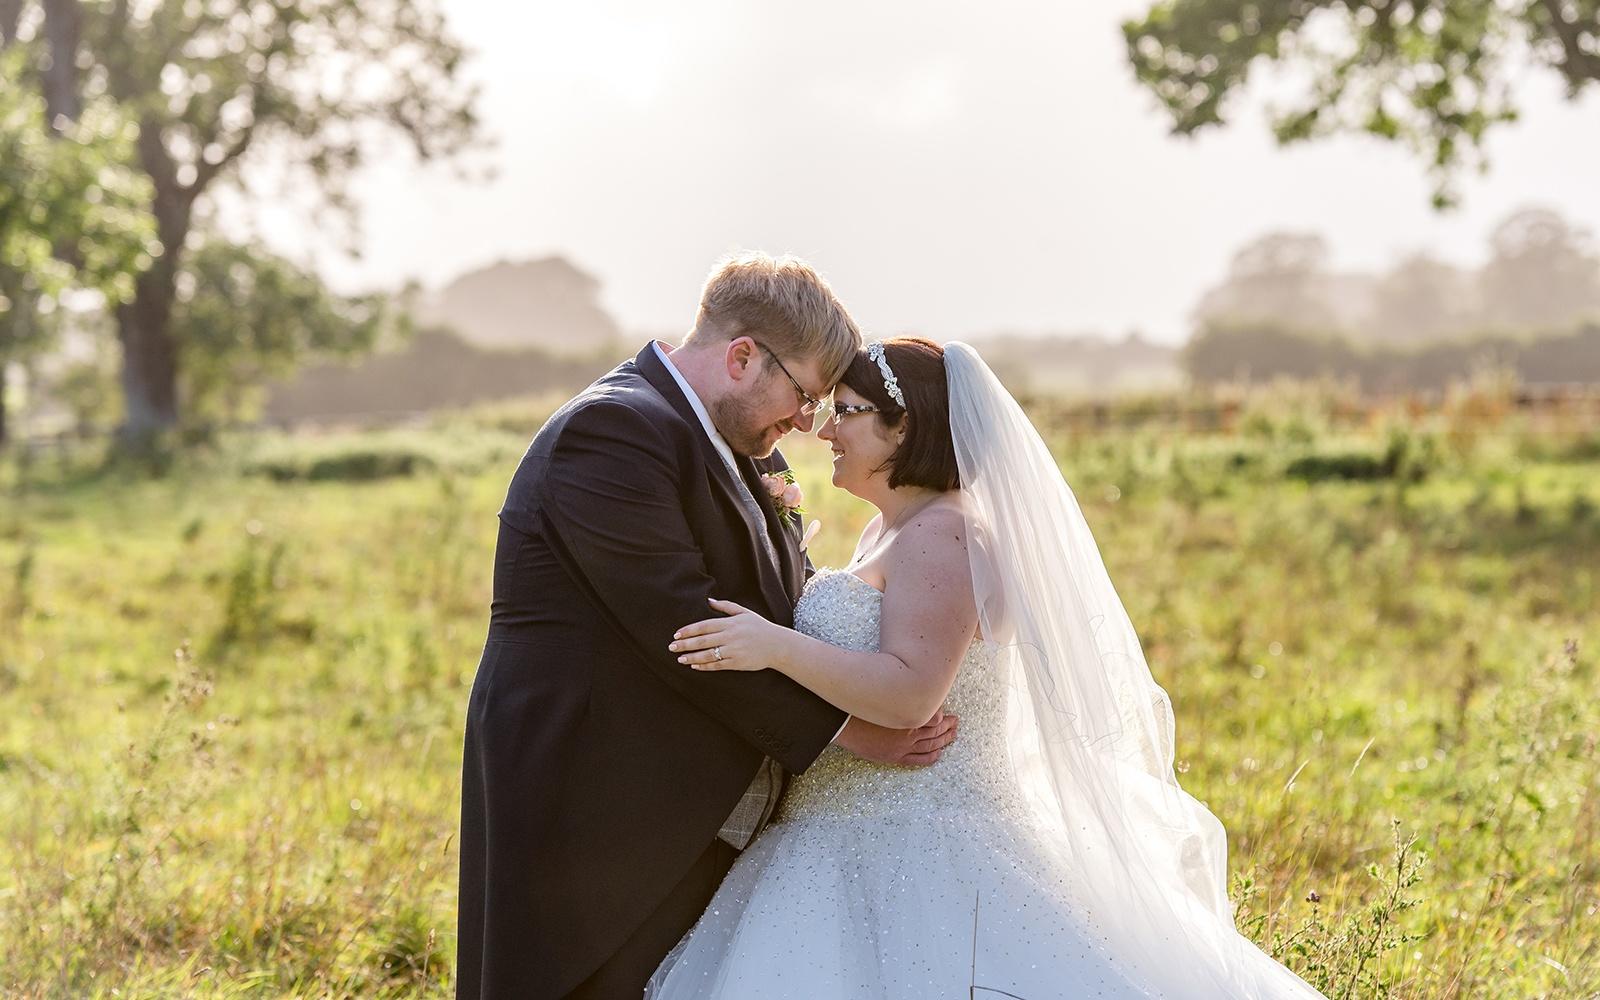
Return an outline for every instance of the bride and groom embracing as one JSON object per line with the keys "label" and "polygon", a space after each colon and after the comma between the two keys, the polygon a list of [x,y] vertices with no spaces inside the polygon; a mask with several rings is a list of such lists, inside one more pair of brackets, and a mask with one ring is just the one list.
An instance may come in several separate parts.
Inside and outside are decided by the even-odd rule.
{"label": "bride and groom embracing", "polygon": [[[723,261],[707,281],[694,327],[679,348],[654,342],[559,409],[535,437],[512,480],[500,517],[490,629],[469,704],[463,769],[458,998],[858,998],[1315,998],[1318,993],[1234,931],[1226,887],[1223,827],[1175,782],[1171,704],[1154,681],[1072,493],[1027,417],[972,348],[903,338],[866,345],[824,281],[801,261],[746,253]],[[776,442],[817,422],[833,453],[833,483],[877,507],[848,569],[814,571],[804,551],[799,519],[762,479],[786,472]]]}

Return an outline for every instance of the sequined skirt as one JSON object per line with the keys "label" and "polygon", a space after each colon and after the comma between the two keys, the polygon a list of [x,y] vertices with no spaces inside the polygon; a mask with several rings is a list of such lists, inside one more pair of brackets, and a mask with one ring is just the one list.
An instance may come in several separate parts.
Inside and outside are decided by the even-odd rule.
{"label": "sequined skirt", "polygon": [[645,993],[650,1000],[720,997],[743,1000],[921,1000],[1009,995],[1025,999],[1151,996],[1125,976],[1095,928],[1092,915],[1075,910],[1073,878],[1050,858],[1019,796],[1000,783],[941,780],[924,786],[942,769],[886,769],[840,761],[837,774],[821,759],[792,789],[777,820],[737,861],[701,920],[673,951]]}

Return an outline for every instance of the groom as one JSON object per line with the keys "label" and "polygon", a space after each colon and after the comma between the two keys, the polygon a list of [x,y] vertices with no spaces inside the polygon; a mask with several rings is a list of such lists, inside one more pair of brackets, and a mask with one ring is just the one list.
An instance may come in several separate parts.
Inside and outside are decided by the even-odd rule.
{"label": "groom", "polygon": [[463,782],[457,999],[638,998],[653,969],[700,915],[733,861],[769,818],[788,774],[804,771],[830,742],[880,763],[927,764],[953,739],[953,720],[937,718],[921,730],[889,731],[853,719],[777,672],[698,672],[679,665],[667,646],[675,629],[708,615],[708,597],[730,599],[787,626],[808,571],[795,518],[776,511],[759,475],[788,468],[774,446],[790,429],[810,430],[821,404],[859,347],[859,331],[822,279],[802,261],[749,253],[723,260],[704,287],[695,326],[678,349],[654,342],[559,409],[533,439],[512,480],[500,517],[489,633],[468,707]]}

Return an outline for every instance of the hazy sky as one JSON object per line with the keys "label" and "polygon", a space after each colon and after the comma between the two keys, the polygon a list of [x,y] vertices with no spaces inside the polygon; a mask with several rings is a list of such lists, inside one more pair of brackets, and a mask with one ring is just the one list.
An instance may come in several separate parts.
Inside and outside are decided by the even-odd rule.
{"label": "hazy sky", "polygon": [[870,335],[916,332],[946,337],[993,330],[1143,332],[1166,342],[1186,337],[1188,311],[1242,243],[1270,229],[1311,229],[1327,236],[1340,269],[1378,268],[1403,251],[1424,247],[1466,264],[1480,260],[1489,229],[1513,208],[1538,201],[1600,232],[1600,98],[1567,105],[1554,79],[1532,74],[1523,89],[1526,119],[1495,137],[1490,175],[1467,183],[1465,208],[1441,217],[1432,212],[1421,162],[1398,146],[1354,138],[1278,150],[1254,107],[1231,128],[1194,141],[1172,138],[1153,98],[1133,84],[1117,26],[1146,0],[956,3],[941,0],[789,3],[683,0],[672,3],[444,0],[453,27],[476,52],[471,71],[484,85],[481,113],[497,142],[495,181],[464,183],[445,168],[419,169],[399,154],[357,184],[365,209],[365,258],[353,263],[306,237],[303,223],[286,209],[265,217],[267,236],[288,250],[312,243],[324,273],[346,291],[417,278],[430,287],[496,259],[564,254],[604,282],[604,304],[632,331],[685,330],[707,267],[718,254],[741,246],[799,253],[817,264]]}

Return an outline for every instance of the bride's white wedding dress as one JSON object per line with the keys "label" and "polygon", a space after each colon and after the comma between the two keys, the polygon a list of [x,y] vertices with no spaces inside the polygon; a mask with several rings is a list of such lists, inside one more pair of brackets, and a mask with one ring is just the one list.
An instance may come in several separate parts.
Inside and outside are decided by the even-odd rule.
{"label": "bride's white wedding dress", "polygon": [[[737,861],[699,922],[667,959],[645,993],[652,1000],[722,997],[743,1000],[829,1000],[1018,997],[1030,1000],[1159,996],[1128,979],[1095,929],[1093,915],[1076,910],[1073,875],[1052,861],[1006,757],[1005,686],[993,644],[975,639],[961,665],[945,704],[961,718],[960,735],[932,768],[874,765],[833,746],[790,784],[776,819]],[[854,651],[878,649],[881,593],[850,572],[824,570],[811,579],[795,611],[796,630]]]}
{"label": "bride's white wedding dress", "polygon": [[[974,596],[982,639],[969,647],[945,703],[962,718],[960,736],[931,768],[880,767],[831,747],[791,785],[777,819],[737,861],[699,922],[666,959],[645,991],[649,1000],[950,1000],[1162,997],[1168,1000],[1315,1000],[1322,995],[1237,933],[1226,891],[1226,837],[1221,823],[1176,781],[1171,703],[1154,679],[1080,509],[1051,453],[1021,408],[971,347],[953,342],[944,348],[952,439],[958,464]],[[882,594],[857,576],[836,570],[813,577],[795,611],[797,630],[856,651],[878,649]]]}

